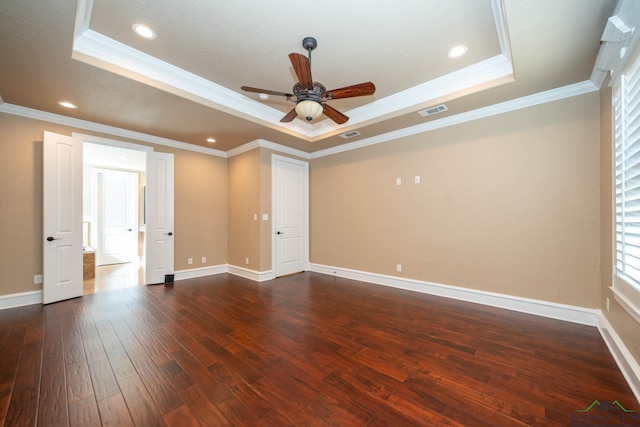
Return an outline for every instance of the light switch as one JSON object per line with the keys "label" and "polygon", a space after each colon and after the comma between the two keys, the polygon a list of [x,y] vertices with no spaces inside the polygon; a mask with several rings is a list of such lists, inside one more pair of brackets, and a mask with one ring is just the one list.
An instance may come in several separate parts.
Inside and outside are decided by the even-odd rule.
{"label": "light switch", "polygon": [[403,183],[402,182],[401,178],[396,178],[396,185],[399,186]]}
{"label": "light switch", "polygon": [[267,214],[262,214],[262,220],[264,221],[268,221],[269,219],[269,215]]}

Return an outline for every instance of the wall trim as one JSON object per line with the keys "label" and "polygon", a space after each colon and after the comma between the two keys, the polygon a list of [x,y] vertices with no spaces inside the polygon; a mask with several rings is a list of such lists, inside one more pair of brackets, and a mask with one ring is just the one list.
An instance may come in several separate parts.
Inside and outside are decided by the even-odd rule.
{"label": "wall trim", "polygon": [[260,282],[271,280],[275,278],[274,270],[263,271],[261,272],[249,269],[228,264],[228,273],[255,281]]}
{"label": "wall trim", "polygon": [[464,123],[521,109],[588,93],[599,90],[592,81],[584,81],[578,83],[515,99],[416,125],[322,150],[309,153],[266,140],[258,139],[242,145],[226,152],[183,142],[78,119],[6,103],[0,102],[0,112],[87,130],[103,133],[119,137],[226,158],[234,156],[259,147],[263,147],[309,160],[349,151],[410,136]]}
{"label": "wall trim", "polygon": [[310,153],[299,150],[266,140],[260,139],[255,140],[227,151],[227,157],[231,158],[238,155],[260,147],[266,148],[286,154],[292,155],[306,160],[310,160]]}
{"label": "wall trim", "polygon": [[24,117],[28,118],[96,132],[107,134],[123,138],[145,142],[163,146],[186,150],[219,157],[227,158],[227,153],[223,151],[200,146],[170,139],[147,134],[79,119],[20,106],[7,103],[2,103],[0,106],[0,112]]}
{"label": "wall trim", "polygon": [[311,153],[311,159],[319,158],[365,147],[443,128],[514,111],[525,108],[597,91],[599,89],[590,81],[584,81],[562,87],[514,99],[500,103],[431,121],[422,124],[411,126],[360,140]]}
{"label": "wall trim", "polygon": [[221,265],[213,266],[197,268],[175,271],[174,275],[174,280],[182,280],[194,278],[202,277],[210,275],[214,275],[228,272],[227,264],[223,264]]}
{"label": "wall trim", "polygon": [[455,286],[404,278],[311,263],[310,267],[311,271],[356,280],[444,297],[486,305],[515,311],[530,314],[592,326],[597,326],[597,315],[596,310],[575,306],[490,292]]}
{"label": "wall trim", "polygon": [[41,289],[36,291],[32,291],[12,294],[4,295],[0,296],[0,310],[8,309],[12,308],[19,307],[36,304],[43,304],[43,293]]}
{"label": "wall trim", "polygon": [[639,403],[640,403],[640,366],[634,358],[624,343],[601,310],[597,310],[598,320],[597,327],[604,341],[622,373]]}

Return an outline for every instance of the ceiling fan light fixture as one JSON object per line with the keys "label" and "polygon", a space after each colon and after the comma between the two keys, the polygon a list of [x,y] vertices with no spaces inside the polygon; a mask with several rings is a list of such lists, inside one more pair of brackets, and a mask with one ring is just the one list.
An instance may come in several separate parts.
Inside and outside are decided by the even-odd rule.
{"label": "ceiling fan light fixture", "polygon": [[295,110],[298,115],[302,117],[309,122],[321,116],[323,112],[323,107],[319,102],[307,99],[300,101],[296,104]]}

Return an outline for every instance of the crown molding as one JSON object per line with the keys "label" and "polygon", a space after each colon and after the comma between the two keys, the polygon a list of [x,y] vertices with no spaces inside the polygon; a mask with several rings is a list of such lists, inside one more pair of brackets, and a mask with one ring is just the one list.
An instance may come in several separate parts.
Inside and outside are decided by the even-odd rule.
{"label": "crown molding", "polygon": [[228,154],[224,151],[198,146],[196,145],[138,132],[101,124],[79,119],[10,104],[4,103],[0,105],[0,112],[24,117],[28,118],[62,125],[110,135],[143,142],[201,153],[226,158]]}
{"label": "crown molding", "polygon": [[226,152],[146,134],[69,117],[5,103],[0,103],[0,112],[6,113],[112,135],[135,140],[227,158],[232,157],[259,147],[263,147],[309,160],[353,150],[414,135],[508,112],[584,94],[599,90],[593,82],[589,80],[578,83],[519,98],[482,108],[394,131],[327,149],[309,153],[266,140],[259,139],[240,146]]}
{"label": "crown molding", "polygon": [[349,125],[339,126],[330,120],[326,119],[312,125],[298,121],[281,123],[282,112],[166,62],[103,35],[90,29],[91,10],[94,0],[78,0],[72,50],[72,58],[140,82],[195,102],[251,121],[310,142],[317,141],[349,130],[354,127],[386,120],[411,111],[427,107],[435,102],[444,102],[472,89],[480,90],[503,83],[514,78],[507,32],[501,0],[491,0],[492,7],[501,54],[448,74],[346,112],[350,118]]}
{"label": "crown molding", "polygon": [[313,159],[340,153],[365,147],[450,126],[509,112],[545,103],[559,100],[599,90],[590,80],[582,82],[519,98],[440,119],[375,136],[350,143],[311,153],[311,158]]}
{"label": "crown molding", "polygon": [[276,143],[266,140],[258,139],[228,151],[226,155],[230,158],[257,148],[267,148],[284,154],[288,154],[294,156],[307,160],[311,158],[310,153],[299,150]]}

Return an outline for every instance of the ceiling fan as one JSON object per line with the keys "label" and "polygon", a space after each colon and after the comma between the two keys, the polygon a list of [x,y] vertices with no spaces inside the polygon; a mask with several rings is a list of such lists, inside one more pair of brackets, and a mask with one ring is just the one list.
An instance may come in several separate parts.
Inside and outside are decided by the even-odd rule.
{"label": "ceiling fan", "polygon": [[302,45],[308,52],[308,57],[295,52],[288,55],[299,82],[293,86],[292,93],[288,93],[245,86],[240,87],[244,91],[270,95],[285,96],[288,101],[296,102],[296,106],[283,117],[279,122],[291,122],[298,114],[309,122],[323,114],[338,124],[346,123],[349,117],[330,106],[326,102],[333,99],[341,99],[375,94],[375,85],[370,82],[363,83],[327,91],[323,84],[312,81],[311,68],[311,51],[317,47],[317,41],[312,37],[304,37]]}

